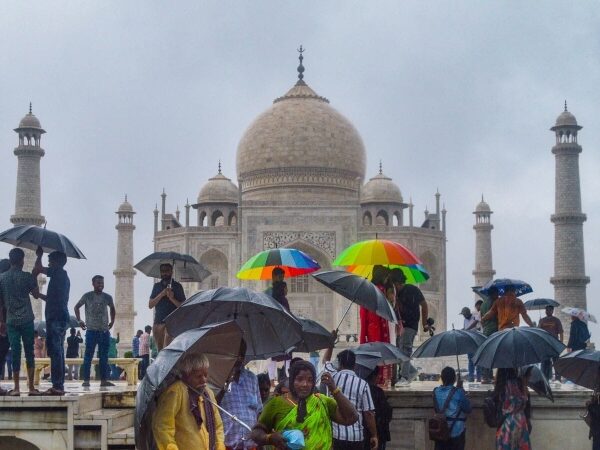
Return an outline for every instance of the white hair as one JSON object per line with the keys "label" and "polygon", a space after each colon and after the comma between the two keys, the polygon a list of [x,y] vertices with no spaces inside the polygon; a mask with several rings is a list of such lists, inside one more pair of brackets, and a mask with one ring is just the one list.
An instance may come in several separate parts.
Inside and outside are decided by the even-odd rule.
{"label": "white hair", "polygon": [[192,372],[201,369],[209,369],[209,360],[205,354],[191,353],[186,355],[178,362],[178,366],[177,371],[179,376],[190,374]]}

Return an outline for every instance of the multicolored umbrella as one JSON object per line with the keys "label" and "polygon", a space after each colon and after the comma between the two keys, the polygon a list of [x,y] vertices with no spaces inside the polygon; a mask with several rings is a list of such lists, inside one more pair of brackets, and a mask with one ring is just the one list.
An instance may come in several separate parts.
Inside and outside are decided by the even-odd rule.
{"label": "multicolored umbrella", "polygon": [[[420,284],[426,282],[430,277],[424,266],[420,264],[407,266],[399,265],[383,265],[391,270],[394,269],[400,269],[406,277],[406,284]],[[371,280],[374,265],[356,265],[346,267],[347,271]]]}
{"label": "multicolored umbrella", "polygon": [[362,266],[385,265],[397,265],[406,266],[423,265],[422,261],[410,250],[406,247],[396,242],[388,240],[376,240],[367,240],[358,242],[343,250],[333,263],[336,266]]}
{"label": "multicolored umbrella", "polygon": [[595,316],[588,312],[580,308],[570,307],[564,307],[561,311],[567,315],[574,316],[586,322],[591,321],[589,322],[597,323]]}
{"label": "multicolored umbrella", "polygon": [[237,274],[237,278],[245,280],[270,280],[272,277],[272,270],[277,267],[283,269],[287,278],[299,276],[311,273],[320,269],[320,265],[313,259],[305,253],[299,250],[292,248],[278,248],[263,251],[250,258],[242,267]]}

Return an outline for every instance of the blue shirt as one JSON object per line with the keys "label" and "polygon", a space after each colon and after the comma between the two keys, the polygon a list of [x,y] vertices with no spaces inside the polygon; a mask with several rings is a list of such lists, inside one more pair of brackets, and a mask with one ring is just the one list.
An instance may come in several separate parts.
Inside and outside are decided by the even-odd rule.
{"label": "blue shirt", "polygon": [[139,337],[135,336],[134,337],[132,341],[132,353],[135,358],[139,357],[139,346],[140,342]]}
{"label": "blue shirt", "polygon": [[[448,420],[448,424],[451,429],[450,436],[453,438],[457,437],[465,431],[465,422],[467,414],[471,412],[471,405],[463,389],[456,389],[456,390],[445,412],[446,416]],[[436,402],[437,410],[441,410],[444,406],[446,400],[451,390],[455,386],[440,386],[434,389],[434,397]],[[456,417],[461,420],[452,421],[452,419]]]}
{"label": "blue shirt", "polygon": [[48,285],[45,313],[46,321],[65,322],[69,321],[68,303],[70,287],[70,281],[66,271],[61,267],[49,267],[46,272],[47,276],[51,279]]}

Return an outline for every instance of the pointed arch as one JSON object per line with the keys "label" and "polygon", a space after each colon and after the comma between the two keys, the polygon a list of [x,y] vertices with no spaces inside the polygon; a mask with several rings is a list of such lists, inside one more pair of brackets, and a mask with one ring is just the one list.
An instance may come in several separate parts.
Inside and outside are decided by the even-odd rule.
{"label": "pointed arch", "polygon": [[201,211],[199,215],[198,222],[198,226],[204,227],[208,226],[208,215],[206,211]]}
{"label": "pointed arch", "polygon": [[228,221],[227,222],[229,226],[237,226],[237,215],[235,211],[231,211],[228,217]]}
{"label": "pointed arch", "polygon": [[365,211],[363,215],[363,222],[362,220],[363,226],[371,226],[373,222],[372,219],[371,213],[369,211]]}
{"label": "pointed arch", "polygon": [[211,275],[200,283],[198,288],[204,290],[209,289],[214,289],[221,286],[227,286],[229,283],[229,267],[228,260],[225,254],[219,250],[212,248],[203,253],[199,258],[199,262],[211,272]]}
{"label": "pointed arch", "polygon": [[214,226],[221,226],[225,225],[225,218],[223,214],[220,210],[216,210],[212,213],[211,220],[211,225]]}
{"label": "pointed arch", "polygon": [[389,222],[389,216],[386,210],[380,210],[380,212],[379,210],[375,219],[375,225],[379,225],[388,226]]}

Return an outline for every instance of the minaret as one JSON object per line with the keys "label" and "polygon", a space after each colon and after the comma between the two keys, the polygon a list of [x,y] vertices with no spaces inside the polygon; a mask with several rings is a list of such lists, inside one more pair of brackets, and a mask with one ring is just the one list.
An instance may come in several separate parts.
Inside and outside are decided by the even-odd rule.
{"label": "minaret", "polygon": [[[15,225],[41,225],[46,221],[41,212],[41,190],[40,161],[46,152],[41,148],[41,135],[45,133],[38,119],[32,112],[32,106],[30,102],[28,114],[23,117],[15,131],[19,137],[19,145],[13,150],[18,159],[15,204],[15,211],[9,220]],[[42,301],[32,298],[32,307],[36,321],[43,320],[42,307]],[[36,258],[34,252],[30,250],[25,250],[25,271],[32,270]],[[38,280],[39,291],[43,291],[45,277],[39,275]]]}
{"label": "minaret", "polygon": [[554,276],[549,280],[554,286],[554,298],[563,307],[569,306],[587,309],[586,294],[586,286],[590,280],[585,274],[583,230],[583,223],[586,219],[586,215],[582,213],[578,159],[582,149],[577,140],[577,134],[582,127],[578,125],[576,119],[567,109],[566,100],[564,111],[557,117],[556,124],[551,129],[556,134],[556,143],[551,150],[555,157],[555,212],[551,217],[551,221],[555,226],[554,263]]}
{"label": "minaret", "polygon": [[492,252],[491,233],[493,226],[491,223],[491,215],[493,212],[485,201],[482,194],[481,202],[476,207],[474,211],[476,222],[473,227],[476,236],[475,257],[475,268],[473,271],[475,286],[482,286],[493,278],[495,273],[492,262]]}
{"label": "minaret", "polygon": [[15,202],[15,211],[10,220],[15,225],[42,225],[46,220],[41,214],[40,158],[44,156],[45,152],[41,147],[41,136],[45,132],[36,116],[32,112],[32,107],[30,102],[29,112],[20,122],[18,127],[13,130],[19,135],[19,145],[13,150],[18,159],[16,195]]}
{"label": "minaret", "polygon": [[116,318],[115,325],[112,332],[115,337],[117,332],[120,334],[120,341],[121,357],[123,351],[130,350],[131,345],[134,332],[134,319],[136,314],[134,308],[134,277],[136,273],[133,267],[133,232],[135,229],[133,222],[133,217],[135,213],[131,205],[125,195],[125,200],[119,207],[116,213],[118,217],[118,223],[116,227],[118,234],[117,248],[116,269],[112,272],[115,276],[115,296],[114,300],[116,311]]}

